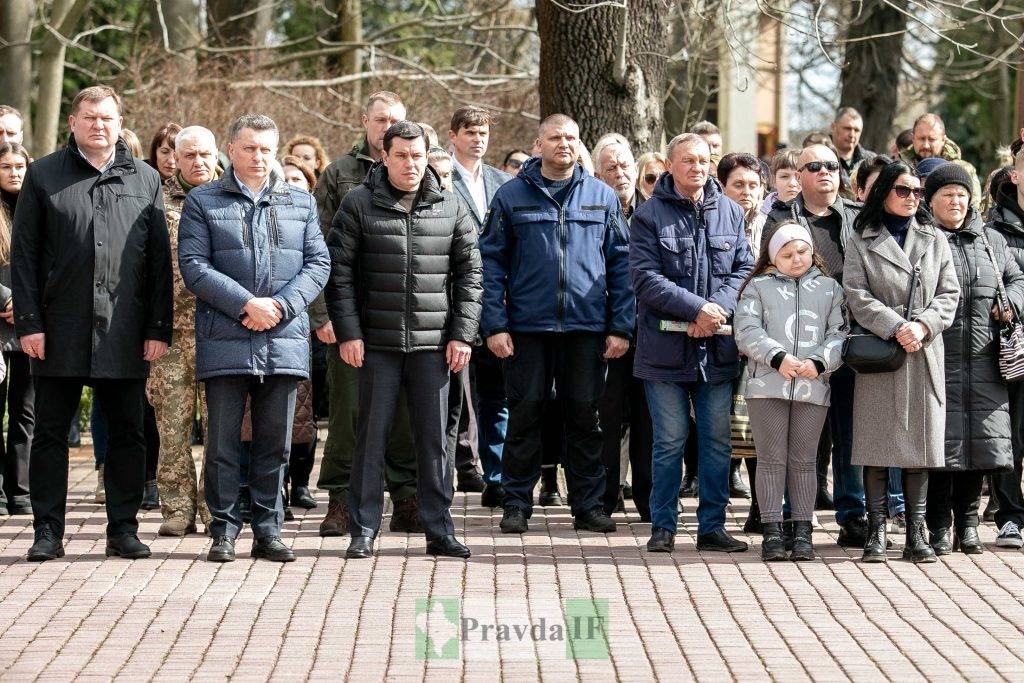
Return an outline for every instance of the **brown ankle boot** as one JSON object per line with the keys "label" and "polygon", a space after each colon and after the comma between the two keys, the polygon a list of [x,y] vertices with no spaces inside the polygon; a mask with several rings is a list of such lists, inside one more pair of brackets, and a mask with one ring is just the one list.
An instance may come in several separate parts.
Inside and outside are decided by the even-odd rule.
{"label": "brown ankle boot", "polygon": [[402,533],[423,533],[424,531],[418,508],[418,497],[415,495],[405,500],[395,502],[394,505],[390,525],[390,531]]}
{"label": "brown ankle boot", "polygon": [[338,537],[347,535],[349,532],[349,517],[346,504],[342,500],[331,497],[327,512],[319,527],[319,535],[322,537]]}

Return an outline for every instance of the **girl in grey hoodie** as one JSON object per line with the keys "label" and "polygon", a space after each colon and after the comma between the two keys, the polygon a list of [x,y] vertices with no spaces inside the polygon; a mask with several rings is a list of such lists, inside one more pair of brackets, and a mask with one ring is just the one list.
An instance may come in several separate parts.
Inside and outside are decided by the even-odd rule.
{"label": "girl in grey hoodie", "polygon": [[[767,560],[810,560],[814,557],[811,535],[811,523],[817,487],[815,464],[818,443],[831,398],[827,377],[841,365],[841,351],[847,328],[842,285],[823,273],[823,266],[807,229],[794,221],[785,221],[766,236],[754,271],[743,286],[734,318],[735,341],[741,353],[748,357],[746,398],[758,459],[756,489],[763,525],[762,559]],[[781,532],[783,494],[789,488],[794,532],[792,555],[787,555]]]}

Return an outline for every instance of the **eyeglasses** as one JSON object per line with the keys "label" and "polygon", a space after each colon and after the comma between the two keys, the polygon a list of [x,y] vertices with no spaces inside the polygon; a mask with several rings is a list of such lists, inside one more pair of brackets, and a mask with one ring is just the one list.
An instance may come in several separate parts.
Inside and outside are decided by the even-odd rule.
{"label": "eyeglasses", "polygon": [[907,199],[912,193],[916,199],[921,200],[923,196],[923,189],[919,187],[913,188],[906,186],[896,185],[893,187],[893,191],[900,199]]}
{"label": "eyeglasses", "polygon": [[809,162],[799,169],[801,171],[809,171],[813,173],[820,172],[823,168],[830,172],[835,172],[839,170],[840,166],[838,162],[830,161],[814,161]]}
{"label": "eyeglasses", "polygon": [[653,185],[658,179],[659,175],[654,173],[646,173],[643,177],[643,179],[646,184]]}
{"label": "eyeglasses", "polygon": [[506,166],[510,168],[515,169],[521,168],[524,162],[515,158],[511,158],[506,162]]}

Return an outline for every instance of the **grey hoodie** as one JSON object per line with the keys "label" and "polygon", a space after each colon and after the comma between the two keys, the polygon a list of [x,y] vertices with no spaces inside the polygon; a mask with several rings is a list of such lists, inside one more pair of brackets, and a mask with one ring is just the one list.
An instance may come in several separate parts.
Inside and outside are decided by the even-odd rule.
{"label": "grey hoodie", "polygon": [[[767,398],[792,400],[826,406],[830,404],[829,374],[841,366],[841,351],[848,327],[844,310],[844,293],[837,281],[825,275],[813,265],[798,281],[773,268],[752,279],[743,290],[734,317],[734,335],[739,351],[748,358],[746,399]],[[815,379],[798,377],[787,381],[771,364],[772,359],[782,351],[803,359],[818,360],[826,370]]]}

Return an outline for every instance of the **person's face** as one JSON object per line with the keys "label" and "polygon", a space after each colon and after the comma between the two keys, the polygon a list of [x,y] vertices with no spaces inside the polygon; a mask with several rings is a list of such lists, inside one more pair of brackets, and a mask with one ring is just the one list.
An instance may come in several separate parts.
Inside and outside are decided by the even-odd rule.
{"label": "person's face", "polygon": [[812,145],[802,151],[798,160],[798,167],[802,191],[806,193],[812,193],[822,197],[831,196],[838,192],[839,184],[839,169],[838,158],[830,149],[821,145]]}
{"label": "person's face", "polygon": [[831,135],[833,142],[838,149],[845,154],[851,153],[856,147],[859,142],[863,129],[863,120],[859,117],[850,115],[846,115],[831,124]]}
{"label": "person's face", "polygon": [[388,104],[380,100],[376,100],[368,111],[361,116],[367,141],[372,151],[378,154],[383,150],[383,139],[388,127],[400,121],[405,120],[406,110],[402,104]]}
{"label": "person's face", "polygon": [[629,151],[620,145],[615,145],[604,149],[601,154],[601,158],[597,172],[598,178],[614,190],[621,202],[628,203],[632,199],[636,185],[636,166],[633,158]]}
{"label": "person's face", "polygon": [[27,159],[20,155],[10,152],[0,157],[0,190],[13,194],[18,194],[21,190],[25,173],[27,168]]}
{"label": "person's face", "polygon": [[236,175],[247,185],[261,185],[267,178],[272,168],[277,151],[278,139],[277,132],[272,130],[264,131],[258,131],[248,128],[243,128],[235,140],[228,144],[227,154]]}
{"label": "person's face", "polygon": [[808,271],[812,264],[813,251],[810,245],[802,240],[791,240],[780,249],[774,261],[775,267],[784,274],[793,278],[799,278]]}
{"label": "person's face", "polygon": [[[902,174],[898,179],[886,197],[884,207],[887,212],[893,215],[905,217],[911,217],[916,213],[921,200],[920,193],[921,185],[920,181],[916,176],[909,174]],[[900,194],[907,194],[902,198]]]}
{"label": "person's face", "polygon": [[451,159],[443,158],[436,161],[430,161],[429,164],[435,171],[438,175],[445,190],[452,192],[453,188],[452,173],[453,165]]}
{"label": "person's face", "polygon": [[18,117],[13,114],[5,114],[0,117],[0,144],[9,142],[23,144],[23,121]]}
{"label": "person's face", "polygon": [[315,171],[317,167],[316,149],[310,145],[304,144],[297,144],[292,147],[290,154],[299,158],[305,166],[311,170]]}
{"label": "person's face", "polygon": [[924,122],[918,125],[913,132],[913,146],[916,154],[921,158],[935,157],[939,156],[945,141],[945,136],[941,127]]}
{"label": "person's face", "polygon": [[707,144],[701,141],[677,145],[674,150],[669,169],[677,189],[685,196],[693,195],[702,190],[707,181],[710,170],[710,152]]}
{"label": "person's face", "polygon": [[290,164],[283,166],[283,177],[286,183],[290,185],[306,191],[310,190],[308,182],[302,170]]}
{"label": "person's face", "polygon": [[387,169],[389,180],[396,189],[405,192],[411,192],[419,187],[427,165],[427,155],[425,141],[421,135],[412,140],[406,140],[399,137],[394,137],[391,142],[391,151],[382,151],[382,161]]}
{"label": "person's face", "polygon": [[542,164],[555,169],[565,170],[575,165],[579,155],[579,130],[577,124],[570,122],[559,124],[551,124],[542,129],[536,144],[539,145]]}
{"label": "person's face", "polygon": [[736,167],[729,175],[724,187],[724,194],[742,207],[745,213],[752,212],[762,199],[763,191],[760,174],[750,169],[743,167]]}
{"label": "person's face", "polygon": [[217,162],[217,149],[208,141],[187,140],[182,145],[180,151],[176,152],[176,161],[182,178],[189,184],[193,186],[201,185],[214,179]]}
{"label": "person's face", "polygon": [[659,177],[668,170],[667,166],[659,160],[655,160],[647,163],[638,181],[644,195],[648,197],[652,196],[654,187]]}
{"label": "person's face", "polygon": [[720,159],[722,155],[723,144],[721,135],[716,133],[711,133],[701,136],[707,144],[709,148],[710,156]]}
{"label": "person's face", "polygon": [[775,186],[778,197],[781,201],[788,202],[795,198],[801,192],[800,173],[794,169],[779,169],[775,175]]}
{"label": "person's face", "polygon": [[458,158],[479,160],[483,158],[488,148],[489,130],[489,125],[462,126],[457,132],[449,132],[449,139]]}
{"label": "person's face", "polygon": [[950,230],[955,230],[961,227],[966,217],[970,200],[970,195],[964,187],[955,184],[951,184],[942,187],[933,195],[930,206],[933,214],[943,227]]}
{"label": "person's face", "polygon": [[79,148],[84,152],[109,153],[115,145],[120,133],[123,121],[114,98],[108,97],[99,101],[84,101],[80,103],[77,113],[69,115],[69,127]]}
{"label": "person's face", "polygon": [[508,162],[503,166],[503,170],[514,177],[518,175],[523,165],[529,158],[526,154],[520,153],[514,153],[509,157]]}
{"label": "person's face", "polygon": [[165,137],[156,151],[156,155],[157,169],[161,176],[161,178],[165,180],[175,173],[177,166],[174,150]]}
{"label": "person's face", "polygon": [[862,202],[866,200],[874,183],[878,176],[878,171],[871,173],[866,180],[863,188],[859,188],[856,196],[856,200]]}

